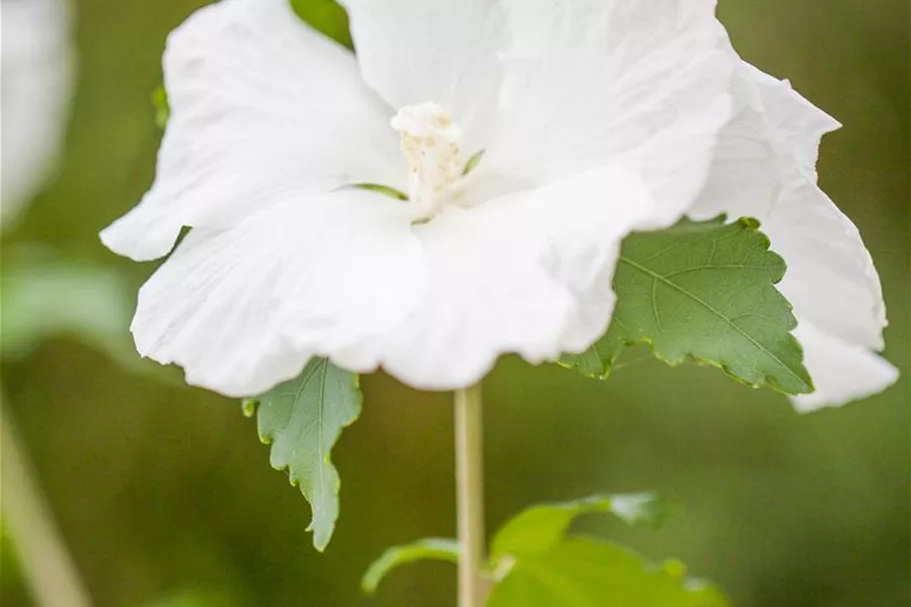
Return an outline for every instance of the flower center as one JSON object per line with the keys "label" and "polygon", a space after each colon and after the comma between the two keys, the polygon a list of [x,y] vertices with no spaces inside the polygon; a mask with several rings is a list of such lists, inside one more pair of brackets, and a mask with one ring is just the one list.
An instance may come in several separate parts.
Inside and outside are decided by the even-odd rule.
{"label": "flower center", "polygon": [[401,136],[401,145],[411,176],[409,198],[416,206],[416,219],[430,219],[444,204],[450,186],[462,175],[461,129],[443,108],[431,101],[419,104],[403,106],[391,120],[391,125]]}

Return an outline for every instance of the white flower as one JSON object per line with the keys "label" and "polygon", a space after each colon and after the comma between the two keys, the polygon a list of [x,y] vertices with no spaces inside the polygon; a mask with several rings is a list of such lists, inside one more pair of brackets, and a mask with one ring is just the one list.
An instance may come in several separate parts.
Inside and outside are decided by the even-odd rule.
{"label": "white flower", "polygon": [[[172,113],[160,152],[156,182],[140,204],[101,234],[110,249],[141,261],[166,256],[184,225],[193,229],[141,291],[133,331],[139,352],[158,361],[183,365],[189,382],[235,396],[255,394],[297,374],[311,356],[324,356],[358,373],[381,367],[416,388],[451,389],[478,382],[501,353],[514,352],[535,363],[585,349],[606,330],[614,300],[610,285],[621,239],[631,231],[668,227],[689,211],[708,212],[726,183],[713,185],[727,158],[718,137],[736,130],[742,96],[732,84],[740,64],[714,14],[714,0],[383,0],[347,0],[357,57],[300,23],[285,0],[226,0],[198,11],[170,36],[163,64]],[[381,185],[408,194],[408,202],[352,185]],[[483,151],[483,159],[467,176],[462,173]]]}
{"label": "white flower", "polygon": [[840,127],[839,123],[799,95],[787,81],[780,81],[742,62],[734,78],[735,108],[731,122],[721,133],[717,155],[706,187],[690,214],[700,219],[726,212],[733,216],[758,217],[775,250],[787,261],[788,269],[779,288],[792,304],[799,323],[795,335],[803,346],[806,366],[814,381],[816,392],[791,399],[799,410],[808,411],[824,406],[835,406],[876,393],[891,385],[899,377],[896,368],[874,353],[884,348],[882,332],[887,323],[880,280],[856,227],[817,186],[816,163],[821,136]]}
{"label": "white flower", "polygon": [[27,202],[46,178],[62,145],[70,98],[73,62],[69,36],[70,13],[68,3],[62,0],[2,0],[2,35],[0,39],[0,72],[2,79],[2,127],[0,131],[2,154],[0,165],[0,221],[7,228],[23,204]]}

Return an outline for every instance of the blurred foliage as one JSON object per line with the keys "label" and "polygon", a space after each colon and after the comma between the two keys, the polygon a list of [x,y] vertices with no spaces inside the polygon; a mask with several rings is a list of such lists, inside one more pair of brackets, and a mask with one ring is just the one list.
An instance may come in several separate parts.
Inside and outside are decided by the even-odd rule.
{"label": "blurred foliage", "polygon": [[579,537],[572,537],[560,541],[544,554],[518,556],[509,575],[492,590],[488,603],[488,607],[528,607],[538,605],[558,605],[562,607],[720,607],[726,607],[730,604],[716,589],[685,577],[685,569],[676,560],[657,566],[647,565],[639,555],[624,547],[601,540]]}
{"label": "blurred foliage", "polygon": [[375,593],[380,583],[395,569],[407,564],[430,560],[448,562],[457,565],[460,559],[460,545],[458,540],[443,538],[424,538],[407,544],[390,547],[383,552],[368,568],[361,581],[362,590],[369,594]]}
{"label": "blurred foliage", "polygon": [[[636,547],[652,561],[679,556],[695,575],[717,581],[740,607],[858,607],[909,604],[909,164],[909,7],[905,0],[722,1],[721,13],[741,54],[764,69],[784,78],[847,126],[825,140],[820,168],[822,184],[860,228],[880,269],[892,324],[886,332],[887,356],[904,371],[899,384],[880,396],[839,409],[799,417],[771,390],[752,391],[707,368],[671,368],[650,360],[625,368],[603,384],[553,366],[536,369],[513,359],[504,360],[486,382],[488,520],[492,529],[528,503],[600,491],[659,490],[677,497],[686,510],[657,534],[593,520],[586,526]],[[307,505],[268,464],[268,449],[258,443],[254,424],[240,415],[236,401],[132,372],[112,357],[69,336],[51,338],[21,358],[3,360],[4,387],[67,540],[99,607],[166,604],[213,606],[453,605],[455,578],[450,564],[422,564],[391,578],[375,600],[361,595],[358,581],[367,564],[388,545],[454,533],[451,409],[447,395],[414,393],[384,376],[364,377],[365,408],[361,421],[346,432],[333,454],[344,484],[341,518],[331,547],[321,556],[310,545]],[[38,196],[14,231],[4,235],[0,256],[4,277],[14,262],[13,248],[34,244],[117,274],[132,294],[155,267],[117,258],[99,245],[96,232],[135,203],[151,182],[159,136],[148,96],[161,81],[160,56],[166,35],[203,0],[78,0],[80,76],[64,164],[56,181]],[[29,604],[4,547],[2,603],[9,607]],[[299,1],[303,13],[311,8],[344,40],[344,29],[326,2]]]}
{"label": "blurred foliage", "polygon": [[2,291],[2,343],[0,350],[4,358],[22,358],[28,355],[46,339],[61,335],[69,335],[83,340],[127,361],[131,350],[129,338],[122,330],[129,322],[133,297],[124,283],[123,277],[115,269],[68,259],[49,250],[42,250],[32,246],[3,251],[7,261],[0,283]]}
{"label": "blurred foliage", "polygon": [[[656,567],[647,564],[637,555],[626,548],[614,545],[607,546],[603,539],[592,537],[567,537],[567,532],[575,519],[587,514],[612,514],[628,524],[644,524],[658,529],[676,509],[676,504],[653,493],[633,494],[600,494],[576,500],[539,504],[529,507],[507,521],[494,533],[489,552],[482,569],[491,584],[491,605],[525,607],[532,604],[563,605],[581,597],[586,598],[579,605],[608,604],[629,607],[643,604],[642,599],[667,592],[676,600],[668,605],[717,607],[724,602],[713,590],[708,598],[700,592],[691,594],[684,566],[675,560],[669,569],[666,564]],[[403,565],[426,560],[459,563],[460,544],[456,539],[426,538],[407,544],[389,548],[369,567],[362,580],[362,588],[371,595],[391,571]],[[596,554],[595,562],[566,566],[564,558],[572,559],[592,550]],[[542,590],[549,599],[532,603],[525,599]],[[712,600],[711,604],[698,602],[700,598]],[[574,575],[573,569],[578,569],[581,575]],[[632,568],[632,576],[623,580]]]}
{"label": "blurred foliage", "polygon": [[598,495],[579,500],[538,505],[529,508],[507,522],[495,533],[490,557],[495,583],[490,595],[489,607],[528,607],[534,605],[557,605],[565,607],[726,607],[730,604],[718,590],[703,582],[687,577],[686,566],[672,558],[661,564],[649,564],[639,555],[627,548],[595,536],[566,535],[574,519],[585,514],[610,513],[627,523],[645,523],[657,528],[668,516],[673,504],[650,493],[623,495]]}

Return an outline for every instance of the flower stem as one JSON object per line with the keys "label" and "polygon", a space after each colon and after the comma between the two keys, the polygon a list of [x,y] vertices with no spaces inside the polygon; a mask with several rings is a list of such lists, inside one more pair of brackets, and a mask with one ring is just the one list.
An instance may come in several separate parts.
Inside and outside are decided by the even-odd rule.
{"label": "flower stem", "polygon": [[11,537],[13,546],[18,554],[23,574],[32,592],[35,604],[41,607],[89,607],[91,602],[53,518],[51,511],[38,486],[37,480],[14,424],[0,396],[0,442],[2,446],[3,485],[2,508],[3,523]]}
{"label": "flower stem", "polygon": [[461,550],[458,575],[459,607],[480,607],[486,602],[486,583],[481,574],[485,539],[483,497],[482,452],[482,408],[481,389],[479,385],[455,392],[455,437],[457,492],[458,534]]}

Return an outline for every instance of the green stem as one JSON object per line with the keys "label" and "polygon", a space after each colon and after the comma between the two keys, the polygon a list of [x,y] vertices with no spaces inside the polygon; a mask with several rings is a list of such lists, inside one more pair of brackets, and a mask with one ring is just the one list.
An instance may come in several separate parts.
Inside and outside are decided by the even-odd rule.
{"label": "green stem", "polygon": [[484,523],[482,457],[482,410],[480,385],[455,392],[455,442],[457,489],[458,535],[461,550],[458,575],[459,607],[481,607],[486,601],[487,587],[481,573],[485,539]]}
{"label": "green stem", "polygon": [[35,473],[31,466],[19,436],[4,403],[0,402],[0,442],[2,446],[2,509],[3,523],[12,540],[13,547],[17,552],[24,576],[30,588],[36,605],[40,607],[89,607],[91,603],[54,521],[53,516],[38,487]]}

